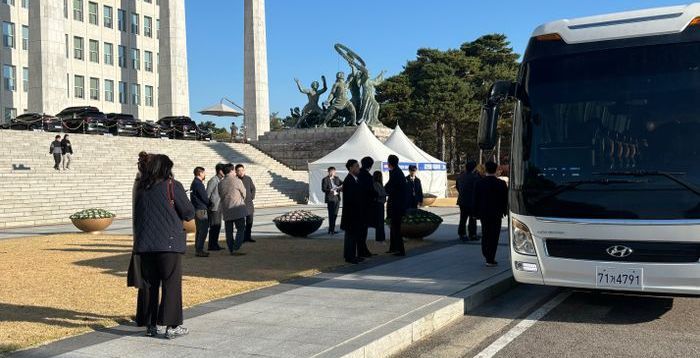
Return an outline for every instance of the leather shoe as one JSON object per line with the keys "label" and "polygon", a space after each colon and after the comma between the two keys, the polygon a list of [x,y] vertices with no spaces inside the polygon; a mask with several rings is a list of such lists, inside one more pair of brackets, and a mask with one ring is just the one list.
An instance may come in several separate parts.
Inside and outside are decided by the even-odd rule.
{"label": "leather shoe", "polygon": [[234,251],[236,252],[231,252],[230,255],[233,256],[242,256],[246,255],[245,253]]}
{"label": "leather shoe", "polygon": [[402,257],[406,256],[405,252],[397,252],[393,254],[395,256]]}
{"label": "leather shoe", "polygon": [[249,242],[254,243],[257,241],[253,239],[248,239],[250,240],[245,240],[245,242]]}
{"label": "leather shoe", "polygon": [[359,260],[355,259],[346,259],[345,261],[346,263],[355,264],[359,264],[360,262]]}
{"label": "leather shoe", "polygon": [[196,252],[195,255],[197,257],[209,257],[210,254],[208,252],[200,251],[201,252]]}
{"label": "leather shoe", "polygon": [[216,247],[214,248],[208,248],[209,251],[220,251],[224,249],[221,247]]}
{"label": "leather shoe", "polygon": [[390,250],[385,252],[387,254],[392,254],[398,252],[396,251]]}

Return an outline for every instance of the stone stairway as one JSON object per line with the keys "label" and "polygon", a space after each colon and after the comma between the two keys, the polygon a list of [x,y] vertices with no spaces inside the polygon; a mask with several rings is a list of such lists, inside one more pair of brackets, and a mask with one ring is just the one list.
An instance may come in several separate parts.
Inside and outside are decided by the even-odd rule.
{"label": "stone stairway", "polygon": [[[175,164],[174,175],[188,189],[193,176],[192,171],[195,166],[206,167],[208,178],[214,175],[214,167],[219,161],[245,164],[247,173],[254,180],[257,190],[255,207],[270,207],[291,205],[305,201],[308,190],[307,172],[291,170],[250,145],[207,142],[196,142],[176,140],[71,134],[71,142],[75,152],[70,170],[58,172],[53,169],[53,157],[49,153],[49,145],[56,133],[31,132],[0,130],[0,228],[56,224],[70,222],[68,218],[72,213],[87,208],[103,208],[116,213],[119,218],[131,217],[131,191],[135,175],[138,152],[144,151],[169,155]],[[22,165],[30,170],[13,170],[14,165]]]}

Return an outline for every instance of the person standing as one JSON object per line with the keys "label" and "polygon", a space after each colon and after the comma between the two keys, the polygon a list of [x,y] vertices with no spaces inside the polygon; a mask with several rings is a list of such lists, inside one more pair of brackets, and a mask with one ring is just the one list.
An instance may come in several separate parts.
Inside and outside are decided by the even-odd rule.
{"label": "person standing", "polygon": [[242,181],[245,188],[246,193],[245,200],[245,204],[247,212],[245,219],[245,223],[244,242],[256,242],[252,237],[252,232],[254,212],[254,201],[256,192],[256,188],[253,181],[250,177],[245,174],[245,168],[243,164],[239,164],[235,166],[236,176]]}
{"label": "person standing", "polygon": [[222,220],[220,208],[220,201],[221,201],[218,190],[218,184],[224,176],[223,172],[224,166],[223,162],[215,165],[216,175],[208,181],[206,189],[207,195],[210,203],[208,212],[209,232],[208,251],[216,251],[223,250],[219,244],[219,237],[221,228]]}
{"label": "person standing", "polygon": [[196,257],[208,257],[209,253],[204,251],[204,243],[207,237],[208,230],[209,226],[208,215],[207,211],[210,204],[208,196],[203,182],[206,177],[205,169],[202,167],[196,167],[193,172],[194,178],[190,187],[190,199],[195,210],[195,223],[196,227],[195,242]]}
{"label": "person standing", "polygon": [[388,167],[390,171],[389,180],[385,186],[385,190],[388,197],[387,204],[387,215],[391,221],[390,226],[390,247],[388,253],[392,253],[397,256],[405,256],[405,250],[402,236],[401,235],[401,222],[409,204],[408,202],[409,198],[407,180],[399,166],[399,158],[395,155],[388,156]]}
{"label": "person standing", "polygon": [[487,162],[485,166],[486,173],[484,178],[478,181],[475,186],[475,196],[474,205],[478,219],[480,219],[482,227],[482,253],[486,261],[486,266],[491,267],[498,265],[495,259],[496,253],[501,231],[502,218],[508,214],[508,188],[504,181],[497,178],[496,173],[499,166],[493,162]]}
{"label": "person standing", "polygon": [[63,151],[62,150],[61,139],[60,135],[56,135],[55,140],[51,143],[50,147],[49,154],[52,154],[54,159],[55,164],[54,167],[55,170],[60,170],[60,166],[62,158]]}
{"label": "person standing", "polygon": [[371,214],[372,212],[373,219],[370,224],[370,227],[375,227],[375,240],[378,242],[385,242],[385,230],[384,225],[385,214],[386,192],[384,188],[382,172],[376,170],[373,174],[373,181],[374,189],[377,194],[376,198],[373,199]]}
{"label": "person standing", "polygon": [[67,134],[66,133],[61,141],[62,154],[63,156],[62,161],[63,169],[66,170],[70,170],[70,166],[73,153],[72,146],[70,140],[68,139],[69,135]]}
{"label": "person standing", "polygon": [[458,192],[458,198],[457,203],[460,210],[460,216],[458,228],[458,235],[461,241],[469,240],[473,241],[478,240],[477,235],[477,221],[475,213],[474,204],[475,184],[481,179],[480,175],[476,172],[477,163],[473,160],[466,163],[465,171],[459,175],[456,181],[456,188]]}
{"label": "person standing", "polygon": [[335,230],[337,217],[341,201],[342,182],[336,175],[336,168],[332,166],[328,168],[328,176],[324,177],[321,184],[325,197],[325,203],[327,204],[329,220],[328,234],[332,235],[337,234]]}
{"label": "person standing", "polygon": [[[244,240],[245,230],[245,219],[247,215],[247,211],[245,203],[246,191],[242,181],[235,175],[233,164],[229,164],[224,167],[223,172],[225,176],[218,185],[218,189],[221,200],[220,208],[224,222],[227,246],[230,254],[234,256],[241,256],[246,254],[239,252]],[[234,236],[234,226],[236,231]]]}
{"label": "person standing", "polygon": [[[155,336],[161,334],[158,326],[164,326],[164,337],[171,339],[188,334],[187,328],[183,327],[182,292],[182,268],[181,259],[186,250],[186,235],[182,222],[192,220],[195,215],[194,209],[187,196],[181,183],[173,179],[172,171],[173,163],[166,155],[150,155],[144,163],[136,188],[133,221],[134,230],[133,245],[133,253],[138,259],[132,261],[135,265],[130,267],[130,277],[138,276],[138,283],[133,286],[138,287],[136,322],[139,327],[147,326],[146,336]],[[162,286],[162,296],[159,303],[159,294]]]}
{"label": "person standing", "polygon": [[421,205],[424,199],[422,185],[420,179],[416,177],[417,167],[414,165],[409,165],[409,174],[406,178],[408,182],[411,192],[409,193],[411,198],[409,204],[409,209],[417,209],[419,205]]}
{"label": "person standing", "polygon": [[238,129],[234,122],[233,121],[230,127],[230,142],[232,142],[232,143],[236,141],[238,134]]}
{"label": "person standing", "polygon": [[368,258],[374,255],[368,250],[367,242],[368,230],[370,226],[374,226],[375,216],[372,210],[374,203],[378,194],[374,188],[374,181],[370,171],[375,161],[370,157],[365,157],[361,159],[361,169],[358,175],[359,182],[361,190],[360,193],[360,198],[364,203],[362,213],[364,214],[365,218],[364,224],[362,228],[362,237],[357,243],[357,247],[358,256],[365,258]]}
{"label": "person standing", "polygon": [[366,225],[365,202],[362,198],[360,182],[358,176],[360,172],[360,166],[357,160],[351,159],[347,161],[346,166],[348,173],[343,182],[344,203],[341,218],[341,229],[345,231],[344,242],[344,258],[346,262],[353,264],[357,264],[363,261],[363,258],[357,256],[357,241],[362,240],[363,226]]}

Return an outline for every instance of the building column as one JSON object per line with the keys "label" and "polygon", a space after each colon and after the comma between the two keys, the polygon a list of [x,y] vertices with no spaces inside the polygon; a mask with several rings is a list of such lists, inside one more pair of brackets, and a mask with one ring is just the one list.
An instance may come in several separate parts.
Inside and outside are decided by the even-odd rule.
{"label": "building column", "polygon": [[190,115],[189,103],[188,70],[186,36],[185,0],[167,0],[160,2],[160,35],[159,44],[160,52],[158,100],[159,118],[174,115]]}
{"label": "building column", "polygon": [[269,96],[268,79],[266,37],[265,4],[264,0],[244,0],[244,100],[246,137],[254,141],[270,130]]}
{"label": "building column", "polygon": [[[68,89],[73,79],[68,77],[67,66],[65,36],[65,23],[63,1],[29,1],[29,24],[30,28],[28,108],[29,112],[46,113],[54,116],[63,109],[69,102]],[[19,68],[17,79],[21,81],[21,68]],[[72,56],[72,46],[69,47],[69,56]],[[19,38],[20,31],[16,31],[16,38]],[[72,44],[72,39],[69,39],[69,45]]]}

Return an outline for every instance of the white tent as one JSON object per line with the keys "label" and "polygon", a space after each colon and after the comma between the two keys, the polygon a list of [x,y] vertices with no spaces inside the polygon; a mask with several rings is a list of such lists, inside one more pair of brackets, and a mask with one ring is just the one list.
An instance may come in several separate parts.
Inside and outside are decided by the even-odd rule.
{"label": "white tent", "polygon": [[413,143],[405,134],[398,125],[397,125],[391,136],[387,140],[384,144],[392,150],[398,153],[401,157],[407,161],[414,162],[418,170],[416,176],[420,179],[423,186],[423,190],[425,194],[429,193],[435,195],[439,198],[443,198],[446,196],[447,184],[447,178],[446,163],[432,156],[425,152]]}
{"label": "white tent", "polygon": [[324,204],[324,194],[321,189],[321,184],[322,180],[327,174],[327,169],[332,166],[336,168],[338,177],[342,180],[348,174],[345,166],[348,159],[355,159],[359,161],[364,157],[368,156],[374,159],[375,163],[372,171],[377,170],[382,170],[385,182],[388,181],[388,170],[386,164],[389,155],[394,154],[398,156],[401,161],[405,159],[401,154],[394,151],[383,144],[371,131],[363,122],[357,129],[353,135],[342,145],[337,149],[318,160],[308,164],[309,172],[309,205],[320,205]]}

